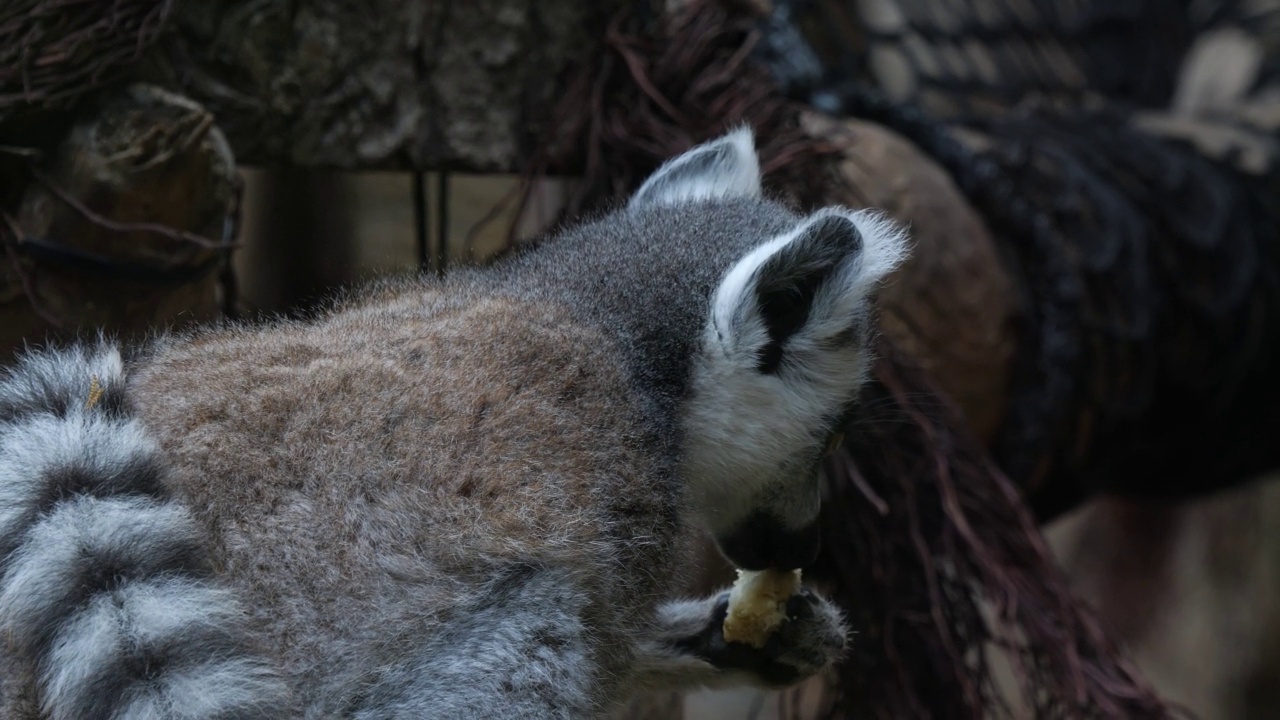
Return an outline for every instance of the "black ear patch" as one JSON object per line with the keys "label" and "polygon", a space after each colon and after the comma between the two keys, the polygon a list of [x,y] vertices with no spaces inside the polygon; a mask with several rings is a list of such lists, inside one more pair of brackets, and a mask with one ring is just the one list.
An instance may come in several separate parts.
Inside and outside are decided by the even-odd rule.
{"label": "black ear patch", "polygon": [[757,271],[755,289],[756,299],[769,339],[757,354],[757,370],[770,375],[778,371],[783,359],[784,344],[805,325],[812,311],[813,301],[819,290],[844,261],[856,255],[862,248],[862,236],[852,221],[840,215],[829,215],[810,222],[798,237],[762,264]]}

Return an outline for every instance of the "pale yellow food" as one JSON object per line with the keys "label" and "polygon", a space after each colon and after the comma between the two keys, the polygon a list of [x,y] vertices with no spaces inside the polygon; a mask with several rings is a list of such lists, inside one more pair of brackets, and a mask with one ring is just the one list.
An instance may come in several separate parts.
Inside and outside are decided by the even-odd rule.
{"label": "pale yellow food", "polygon": [[726,641],[742,643],[758,648],[763,647],[771,634],[786,620],[786,602],[801,588],[801,570],[787,571],[770,570],[758,571],[738,570],[738,577],[731,589],[726,617],[723,626],[723,636]]}

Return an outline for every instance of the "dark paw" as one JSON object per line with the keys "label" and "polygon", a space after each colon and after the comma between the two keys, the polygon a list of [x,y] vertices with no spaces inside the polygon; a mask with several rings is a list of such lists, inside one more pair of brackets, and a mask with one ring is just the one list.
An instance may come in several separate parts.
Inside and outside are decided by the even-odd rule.
{"label": "dark paw", "polygon": [[687,649],[722,669],[746,672],[756,677],[760,684],[777,687],[789,685],[816,674],[840,658],[845,646],[846,630],[838,612],[831,604],[805,587],[787,603],[787,619],[769,638],[763,648],[723,640],[723,625],[728,605],[728,593],[723,593],[716,599],[708,625],[698,637],[689,639]]}

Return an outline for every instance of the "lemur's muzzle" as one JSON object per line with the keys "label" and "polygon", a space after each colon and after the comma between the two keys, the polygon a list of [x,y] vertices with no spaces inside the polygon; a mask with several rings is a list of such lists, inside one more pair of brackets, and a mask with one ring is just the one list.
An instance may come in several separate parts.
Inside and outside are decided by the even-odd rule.
{"label": "lemur's muzzle", "polygon": [[716,539],[718,546],[726,558],[739,568],[756,571],[768,569],[790,570],[810,565],[817,557],[821,545],[817,520],[800,528],[791,528],[784,524],[780,518],[763,511],[757,511],[729,532],[719,535]]}

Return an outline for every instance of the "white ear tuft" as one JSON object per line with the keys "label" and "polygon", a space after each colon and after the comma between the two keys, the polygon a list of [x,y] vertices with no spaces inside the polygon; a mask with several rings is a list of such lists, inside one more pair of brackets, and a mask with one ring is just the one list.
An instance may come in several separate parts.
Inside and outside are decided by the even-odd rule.
{"label": "white ear tuft", "polygon": [[761,194],[759,162],[754,147],[753,133],[749,127],[742,126],[716,140],[697,146],[681,155],[666,162],[636,191],[629,204],[629,208],[659,205],[671,205],[707,199],[758,198]]}
{"label": "white ear tuft", "polygon": [[767,373],[777,372],[788,353],[805,355],[847,338],[857,346],[865,333],[867,300],[878,283],[907,256],[906,235],[890,221],[873,212],[830,208],[819,211],[788,233],[763,243],[738,261],[726,274],[713,295],[710,323],[726,357],[738,356],[741,365],[750,357],[758,370]]}

